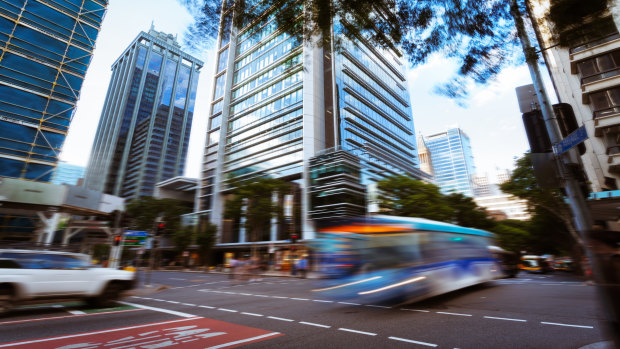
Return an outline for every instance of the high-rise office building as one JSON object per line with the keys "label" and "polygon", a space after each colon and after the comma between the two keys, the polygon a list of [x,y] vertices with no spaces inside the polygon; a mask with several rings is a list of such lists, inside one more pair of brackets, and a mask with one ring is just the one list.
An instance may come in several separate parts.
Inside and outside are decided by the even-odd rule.
{"label": "high-rise office building", "polygon": [[0,176],[45,182],[50,181],[73,116],[84,78],[90,62],[101,25],[108,4],[107,0],[66,1],[62,0],[15,0],[0,2]]}
{"label": "high-rise office building", "polygon": [[426,145],[430,151],[434,172],[435,183],[440,187],[442,192],[446,194],[454,192],[463,194],[472,197],[474,196],[472,178],[475,172],[475,166],[469,138],[460,128],[451,128],[446,131],[428,136],[424,138]]}
{"label": "high-rise office building", "polygon": [[189,141],[197,84],[202,62],[182,51],[174,36],[157,31],[151,28],[148,33],[141,32],[111,67],[113,71],[90,157],[85,182],[87,188],[131,199],[142,196],[152,196],[156,183],[183,174]]}
{"label": "high-rise office building", "polygon": [[[376,180],[392,174],[407,174],[419,178],[428,176],[419,170],[413,121],[401,53],[393,50],[382,50],[361,39],[350,39],[343,36],[337,50],[308,43],[278,25],[273,12],[265,12],[257,20],[242,28],[232,28],[232,12],[223,10],[218,41],[218,54],[202,176],[195,212],[217,224],[222,223],[223,210],[228,193],[228,178],[249,179],[262,176],[284,179],[291,184],[292,205],[299,216],[294,217],[296,233],[303,239],[312,238],[312,208],[310,189],[312,180],[333,170],[339,180],[357,181],[357,188],[353,182],[321,189],[317,195],[331,196],[334,190],[345,196],[351,189],[359,207],[359,185],[369,189]],[[219,237],[218,246],[233,246],[248,243],[241,226]],[[333,156],[341,167],[336,169],[325,161],[330,152],[346,151],[356,158],[340,155]],[[269,243],[285,242],[288,234],[271,233]],[[322,157],[311,163],[326,168],[311,168],[310,160],[317,156]],[[292,0],[283,6],[297,6]],[[326,203],[324,199],[321,203],[324,212]]]}
{"label": "high-rise office building", "polygon": [[434,172],[433,165],[431,157],[431,153],[426,144],[423,136],[420,134],[417,138],[417,142],[419,158],[420,169],[428,174],[434,178]]}
{"label": "high-rise office building", "polygon": [[80,179],[83,179],[85,171],[85,167],[83,166],[75,165],[60,161],[58,164],[52,176],[51,183],[54,184],[61,184],[80,185],[79,183]]}

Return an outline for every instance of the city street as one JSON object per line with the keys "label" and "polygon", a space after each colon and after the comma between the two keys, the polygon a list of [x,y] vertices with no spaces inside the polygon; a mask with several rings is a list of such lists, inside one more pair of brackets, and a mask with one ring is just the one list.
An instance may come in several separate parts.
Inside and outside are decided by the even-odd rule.
{"label": "city street", "polygon": [[151,289],[142,287],[119,303],[119,307],[108,309],[91,309],[78,302],[55,305],[22,307],[0,319],[0,348],[193,348],[219,348],[244,346],[250,348],[364,348],[578,348],[605,340],[601,310],[595,298],[595,288],[570,275],[558,273],[552,275],[520,274],[517,278],[500,280],[441,296],[418,303],[395,306],[341,302],[319,298],[311,291],[319,280],[282,277],[263,277],[261,281],[235,283],[227,275],[183,272],[153,272]]}

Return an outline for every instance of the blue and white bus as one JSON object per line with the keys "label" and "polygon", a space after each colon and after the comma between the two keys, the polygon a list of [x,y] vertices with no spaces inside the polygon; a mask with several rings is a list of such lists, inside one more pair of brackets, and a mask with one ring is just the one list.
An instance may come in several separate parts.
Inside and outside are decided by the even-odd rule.
{"label": "blue and white bus", "polygon": [[412,302],[473,285],[504,277],[500,267],[489,251],[488,246],[495,245],[492,234],[486,231],[420,218],[385,216],[378,216],[354,218],[336,221],[319,229],[314,245],[320,270],[323,274],[322,285],[313,291],[331,298],[365,303],[388,302]]}

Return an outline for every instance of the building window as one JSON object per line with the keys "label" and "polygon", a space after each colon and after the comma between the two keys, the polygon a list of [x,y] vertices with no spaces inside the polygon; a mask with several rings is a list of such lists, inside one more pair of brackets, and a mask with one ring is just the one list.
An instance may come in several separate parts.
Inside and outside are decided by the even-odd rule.
{"label": "building window", "polygon": [[577,68],[578,66],[579,73],[582,78],[581,84],[584,84],[604,79],[610,77],[620,75],[620,50],[618,50],[583,61],[578,63]]}
{"label": "building window", "polygon": [[620,87],[615,87],[610,89],[589,94],[590,103],[594,112],[594,118],[597,118],[619,113],[620,113]]}

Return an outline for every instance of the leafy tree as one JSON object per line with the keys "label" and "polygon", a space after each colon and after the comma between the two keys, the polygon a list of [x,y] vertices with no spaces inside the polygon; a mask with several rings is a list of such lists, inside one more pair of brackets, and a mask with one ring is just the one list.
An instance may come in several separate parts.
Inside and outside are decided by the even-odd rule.
{"label": "leafy tree", "polygon": [[203,265],[207,265],[212,261],[211,254],[212,248],[215,243],[216,236],[217,232],[217,227],[211,223],[207,223],[205,227],[197,231],[196,242],[198,246],[198,251],[200,259],[200,263]]}
{"label": "leafy tree", "polygon": [[[362,37],[373,46],[390,49],[399,46],[413,66],[426,62],[431,55],[437,53],[456,61],[460,66],[451,79],[436,90],[452,98],[466,98],[472,83],[483,84],[495,78],[502,68],[508,65],[522,62],[524,56],[518,40],[514,18],[527,15],[528,0],[427,0],[423,1],[405,0],[298,0],[295,6],[285,6],[293,2],[286,0],[265,0],[259,1],[239,0],[229,1],[234,15],[226,18],[239,28],[256,19],[258,15],[267,9],[277,9],[275,20],[292,35],[319,38],[317,43],[326,47],[332,38],[332,27],[337,34],[333,37],[336,44],[341,36]],[[548,17],[555,25],[558,44],[569,45],[577,39],[598,34],[605,33],[606,24],[591,25],[593,18],[600,17],[609,4],[609,0],[552,0]],[[208,38],[212,41],[217,37],[222,0],[177,0],[193,13],[195,21],[188,29],[185,43],[194,46]],[[301,21],[303,17],[303,30],[287,24]],[[530,59],[536,60],[538,54],[533,50],[527,53]],[[301,7],[304,12],[299,16]],[[520,25],[522,31],[527,29]]]}
{"label": "leafy tree", "polygon": [[489,229],[495,226],[495,221],[489,217],[485,209],[478,206],[472,198],[459,193],[453,193],[445,197],[447,202],[453,210],[452,221],[456,224],[467,227],[483,229]]}
{"label": "leafy tree", "polygon": [[[281,180],[267,177],[263,177],[247,181],[240,181],[230,180],[230,185],[233,189],[230,192],[230,196],[225,205],[224,214],[224,219],[230,219],[238,224],[243,214],[245,217],[245,228],[249,241],[263,241],[270,240],[269,232],[271,224],[271,219],[282,209],[272,199],[273,193],[281,194],[289,191],[289,187],[287,183]],[[245,215],[243,210],[245,205]]]}
{"label": "leafy tree", "polygon": [[181,215],[192,212],[192,208],[189,204],[173,199],[159,199],[148,196],[144,196],[129,202],[126,206],[125,214],[129,221],[129,228],[147,231],[153,229],[156,218],[159,216],[166,222],[164,235],[168,235],[173,232],[176,232],[180,226]]}
{"label": "leafy tree", "polygon": [[379,199],[381,209],[389,211],[390,213],[398,216],[419,217],[448,222],[453,218],[453,211],[436,185],[423,182],[404,175],[398,175],[385,178],[377,183],[380,194]]}
{"label": "leafy tree", "polygon": [[528,249],[529,243],[531,240],[528,223],[519,221],[509,220],[505,220],[499,222],[489,229],[491,232],[495,233],[498,244],[505,249],[517,253]]}

